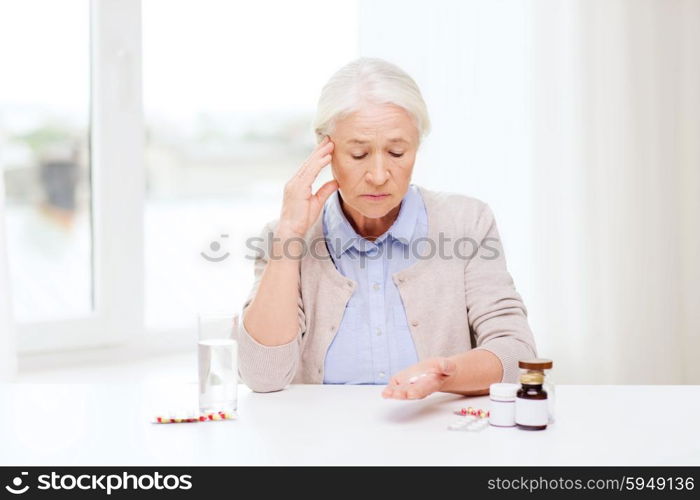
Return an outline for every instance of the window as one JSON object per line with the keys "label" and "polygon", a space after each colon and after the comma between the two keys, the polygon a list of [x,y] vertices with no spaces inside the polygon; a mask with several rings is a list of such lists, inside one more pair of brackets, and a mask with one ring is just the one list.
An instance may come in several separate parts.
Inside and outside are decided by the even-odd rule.
{"label": "window", "polygon": [[[310,123],[322,85],[333,72],[358,54],[357,1],[250,2],[214,0],[77,0],[69,2],[3,0],[11,5],[0,18],[0,54],[4,69],[0,85],[0,163],[6,181],[11,275],[15,312],[20,324],[19,349],[23,352],[54,350],[119,343],[131,338],[142,340],[146,330],[166,332],[191,327],[198,311],[239,309],[253,282],[252,261],[245,259],[245,238],[258,235],[265,222],[279,215],[283,186],[314,147]],[[331,177],[327,170],[318,185]]]}
{"label": "window", "polygon": [[[140,69],[141,53],[139,0],[101,0],[60,2],[35,0],[4,2],[0,26],[0,59],[4,67],[0,86],[0,164],[6,180],[8,241],[12,294],[19,327],[18,347],[21,352],[61,350],[118,343],[143,331],[142,207],[143,197],[143,130]],[[127,238],[120,228],[131,228]]]}
{"label": "window", "polygon": [[90,314],[93,308],[92,252],[89,119],[90,91],[90,41],[89,2],[85,0],[62,2],[47,0],[23,0],[9,3],[0,17],[0,59],[3,68],[0,83],[0,170],[5,176],[8,255],[10,263],[14,315],[21,322],[71,318]]}

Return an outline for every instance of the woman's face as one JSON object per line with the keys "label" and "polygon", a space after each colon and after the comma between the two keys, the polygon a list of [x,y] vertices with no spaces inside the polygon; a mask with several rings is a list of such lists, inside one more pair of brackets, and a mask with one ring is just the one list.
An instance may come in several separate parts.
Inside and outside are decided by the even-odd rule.
{"label": "woman's face", "polygon": [[[343,202],[364,216],[371,218],[383,217],[399,204],[408,190],[419,142],[418,131],[410,115],[402,108],[392,104],[367,104],[357,111],[337,121],[330,137],[334,145],[331,164],[333,175],[338,183]],[[379,197],[370,195],[385,195]]]}

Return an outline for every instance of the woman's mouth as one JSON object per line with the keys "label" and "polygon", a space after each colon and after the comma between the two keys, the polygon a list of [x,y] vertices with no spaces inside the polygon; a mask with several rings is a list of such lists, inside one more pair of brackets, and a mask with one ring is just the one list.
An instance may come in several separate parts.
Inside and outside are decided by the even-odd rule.
{"label": "woman's mouth", "polygon": [[390,196],[390,194],[386,193],[382,193],[384,194],[365,194],[360,196],[365,199],[371,201],[380,201],[384,200]]}

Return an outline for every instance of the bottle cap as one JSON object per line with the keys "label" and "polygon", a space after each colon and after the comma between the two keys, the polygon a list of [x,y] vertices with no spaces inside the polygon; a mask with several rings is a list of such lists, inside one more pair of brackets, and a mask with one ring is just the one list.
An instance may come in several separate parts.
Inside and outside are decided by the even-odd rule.
{"label": "bottle cap", "polygon": [[519,384],[509,383],[495,383],[490,385],[490,389],[489,393],[491,397],[495,398],[504,399],[514,399],[519,388]]}
{"label": "bottle cap", "polygon": [[552,369],[553,364],[552,360],[543,358],[532,358],[525,360],[519,360],[519,367],[523,369],[538,370]]}

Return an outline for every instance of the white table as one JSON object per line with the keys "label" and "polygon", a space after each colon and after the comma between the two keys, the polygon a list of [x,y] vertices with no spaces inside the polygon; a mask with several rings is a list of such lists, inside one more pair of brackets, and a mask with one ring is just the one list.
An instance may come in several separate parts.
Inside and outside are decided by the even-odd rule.
{"label": "white table", "polygon": [[[148,422],[154,387],[135,384],[0,384],[0,465],[169,465],[304,464],[527,465],[700,465],[700,386],[557,386],[557,421],[543,432],[488,427],[479,433],[446,430],[447,426],[456,419],[453,409],[470,406],[488,409],[488,397],[468,398],[440,393],[420,401],[382,400],[380,386],[330,386],[298,385],[276,393],[255,393],[239,386],[239,420],[204,423],[157,425]],[[194,385],[182,389],[194,395]]]}

